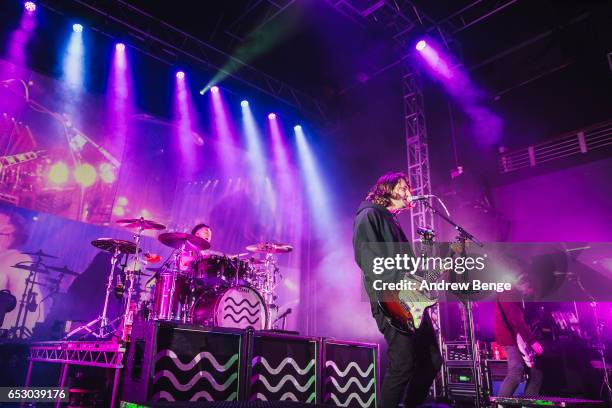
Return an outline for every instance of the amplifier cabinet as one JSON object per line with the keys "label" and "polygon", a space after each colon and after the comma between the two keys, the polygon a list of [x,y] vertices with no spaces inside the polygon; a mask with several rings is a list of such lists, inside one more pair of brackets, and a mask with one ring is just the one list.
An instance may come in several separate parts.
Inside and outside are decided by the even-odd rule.
{"label": "amplifier cabinet", "polygon": [[374,408],[378,406],[379,388],[379,349],[378,344],[348,342],[333,340],[323,340],[322,379],[322,403],[341,407]]}
{"label": "amplifier cabinet", "polygon": [[140,403],[162,401],[236,401],[242,391],[243,363],[246,341],[246,333],[241,330],[218,328],[204,328],[154,321],[150,322],[138,322],[133,326],[130,345],[122,385],[122,400]]}
{"label": "amplifier cabinet", "polygon": [[320,361],[321,339],[317,337],[309,337],[267,332],[252,332],[249,338],[247,361],[246,388],[245,399],[250,400],[273,401],[295,401],[309,403],[319,403],[319,387],[317,379],[320,378]]}

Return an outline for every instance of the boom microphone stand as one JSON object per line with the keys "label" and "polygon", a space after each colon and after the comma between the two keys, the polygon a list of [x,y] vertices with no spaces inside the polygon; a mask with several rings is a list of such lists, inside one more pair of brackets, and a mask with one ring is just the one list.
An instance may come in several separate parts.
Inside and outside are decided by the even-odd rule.
{"label": "boom microphone stand", "polygon": [[[468,328],[468,340],[470,345],[472,356],[472,369],[475,376],[474,381],[476,394],[475,407],[480,408],[482,405],[481,399],[482,395],[482,387],[479,363],[478,362],[479,359],[476,352],[477,351],[474,329],[472,307],[472,303],[469,292],[464,303],[467,316]],[[458,240],[464,245],[467,240],[472,241],[481,248],[485,245],[477,239],[477,238],[455,222],[448,216],[440,212],[431,205],[427,200],[421,201],[421,203],[431,210],[433,214],[437,215],[453,227],[458,233]],[[462,256],[465,256],[465,246],[463,245],[463,250]],[[465,276],[467,281],[468,270],[466,271]]]}

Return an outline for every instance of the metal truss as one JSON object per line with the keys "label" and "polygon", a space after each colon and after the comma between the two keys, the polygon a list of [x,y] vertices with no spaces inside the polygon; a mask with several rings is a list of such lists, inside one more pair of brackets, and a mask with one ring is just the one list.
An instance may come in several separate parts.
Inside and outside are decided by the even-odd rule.
{"label": "metal truss", "polygon": [[436,24],[443,27],[450,33],[455,34],[481,22],[519,1],[517,0],[476,0],[440,21]]}
{"label": "metal truss", "polygon": [[[432,194],[425,114],[422,83],[418,72],[412,66],[405,64],[404,73],[402,79],[404,114],[404,127],[407,150],[407,159],[408,163],[407,172],[413,194],[418,195],[427,195]],[[416,231],[419,226],[434,228],[434,215],[428,207],[420,205],[411,208],[410,221],[412,238],[415,242],[419,237]]]}
{"label": "metal truss", "polygon": [[63,363],[77,365],[84,365],[105,368],[123,368],[122,364],[123,356],[126,350],[124,345],[111,342],[43,342],[33,343],[30,349],[29,358],[31,362],[40,362]]}
{"label": "metal truss", "polygon": [[[252,0],[246,7],[244,12],[228,25],[228,27],[223,32],[235,40],[240,42],[244,42],[250,34],[261,29],[271,21],[286,10],[298,0]],[[260,16],[263,15],[260,22],[255,27],[244,24],[251,18]]]}
{"label": "metal truss", "polygon": [[[300,111],[306,115],[323,122],[327,120],[324,109],[320,101],[253,67],[224,51],[150,15],[123,0],[41,0],[40,4],[49,9],[64,14],[85,16],[93,29],[112,38],[127,33],[128,45],[162,62],[172,65],[184,60],[222,73],[250,87],[258,90]],[[229,65],[233,69],[225,69]]]}
{"label": "metal truss", "polygon": [[[455,43],[450,36],[412,3],[406,0],[396,0],[392,2],[387,0],[371,1],[347,0],[326,0],[344,15],[361,25],[372,24],[382,25],[390,32],[400,51],[402,61],[405,57],[406,44],[423,30],[427,31],[435,29],[450,50]],[[402,83],[404,114],[404,128],[407,151],[407,172],[413,193],[417,195],[430,194],[432,190],[431,185],[424,100],[422,83],[417,70],[408,58],[403,65]],[[434,228],[434,216],[430,209],[424,206],[411,207],[410,217],[411,235],[413,241],[418,240],[417,227],[422,226]]]}

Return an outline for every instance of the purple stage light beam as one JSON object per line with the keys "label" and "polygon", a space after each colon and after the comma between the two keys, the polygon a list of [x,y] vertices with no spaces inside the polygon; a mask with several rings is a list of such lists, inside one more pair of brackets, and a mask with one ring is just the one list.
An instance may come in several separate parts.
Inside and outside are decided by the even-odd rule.
{"label": "purple stage light beam", "polygon": [[81,91],[83,89],[85,81],[85,71],[84,67],[85,51],[82,28],[79,30],[74,29],[70,34],[70,36],[64,56],[62,78],[73,90]]}
{"label": "purple stage light beam", "polygon": [[425,40],[421,40],[417,45],[418,53],[428,73],[435,79],[439,81],[447,92],[465,112],[471,119],[473,132],[479,142],[490,145],[498,141],[501,136],[503,121],[489,109],[484,102],[484,95],[461,68],[452,64],[452,58],[444,53],[441,48],[430,40],[419,49],[418,45]]}
{"label": "purple stage light beam", "polygon": [[335,222],[332,213],[330,198],[325,181],[320,173],[317,161],[301,126],[294,128],[297,148],[300,164],[300,168],[304,182],[306,186],[306,192],[310,202],[311,212],[318,231],[328,231],[334,228]]}
{"label": "purple stage light beam", "polygon": [[[26,10],[21,17],[19,27],[12,33],[9,41],[7,57],[9,61],[20,67],[24,67],[27,65],[26,56],[26,48],[27,44],[31,38],[36,24],[36,18],[34,13],[28,7],[26,2],[25,9]],[[12,75],[11,73],[7,73],[8,75]]]}
{"label": "purple stage light beam", "polygon": [[176,90],[174,102],[174,119],[177,124],[175,137],[178,142],[181,155],[181,161],[186,165],[182,168],[189,175],[195,171],[196,163],[196,152],[194,142],[199,141],[199,136],[194,139],[194,135],[198,135],[193,131],[193,124],[195,115],[193,101],[187,83],[187,79],[183,71],[176,72],[176,80],[175,82]]}
{"label": "purple stage light beam", "polygon": [[221,164],[223,168],[224,173],[227,177],[231,177],[231,175],[236,166],[238,156],[234,150],[235,140],[234,134],[235,134],[228,109],[223,99],[222,93],[218,87],[212,87],[210,93],[213,122],[214,131],[219,144],[219,152]]}
{"label": "purple stage light beam", "polygon": [[253,114],[247,101],[241,101],[243,131],[245,135],[248,152],[248,156],[251,167],[256,177],[257,181],[263,181],[266,174],[266,158],[262,146],[261,139],[262,139],[260,131],[253,116]]}
{"label": "purple stage light beam", "polygon": [[[106,95],[106,108],[108,115],[108,129],[107,133],[112,141],[108,145],[115,157],[122,157],[124,147],[128,138],[128,126],[129,120],[134,111],[134,102],[132,72],[130,68],[128,54],[124,44],[119,43],[114,47],[110,69]],[[111,174],[107,170],[104,174]]]}

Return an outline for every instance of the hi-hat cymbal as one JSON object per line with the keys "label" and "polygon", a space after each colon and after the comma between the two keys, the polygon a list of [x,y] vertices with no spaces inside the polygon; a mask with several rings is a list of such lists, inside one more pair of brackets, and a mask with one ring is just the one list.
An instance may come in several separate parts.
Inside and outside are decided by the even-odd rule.
{"label": "hi-hat cymbal", "polygon": [[292,246],[288,244],[268,242],[253,244],[246,247],[246,250],[256,253],[287,253],[293,250]]}
{"label": "hi-hat cymbal", "polygon": [[11,267],[14,268],[28,271],[33,272],[47,274],[49,273],[46,266],[41,265],[37,263],[33,263],[33,264],[22,262],[20,262],[16,264]]}
{"label": "hi-hat cymbal", "polygon": [[168,233],[163,233],[158,236],[158,240],[163,244],[167,246],[172,248],[179,249],[183,248],[187,250],[205,250],[210,248],[210,243],[207,241],[197,236],[191,234],[179,232],[166,232]]}
{"label": "hi-hat cymbal", "polygon": [[138,228],[144,230],[162,230],[166,228],[166,226],[162,224],[152,220],[147,220],[142,217],[138,219],[122,219],[115,221],[119,226],[127,228]]}
{"label": "hi-hat cymbal", "polygon": [[124,240],[111,238],[100,238],[90,242],[93,246],[108,252],[114,253],[117,252],[127,254],[135,254],[136,250],[136,245],[132,242]]}
{"label": "hi-hat cymbal", "polygon": [[42,250],[40,250],[36,252],[22,252],[22,254],[27,255],[39,257],[44,257],[49,258],[56,259],[59,257],[44,253]]}

